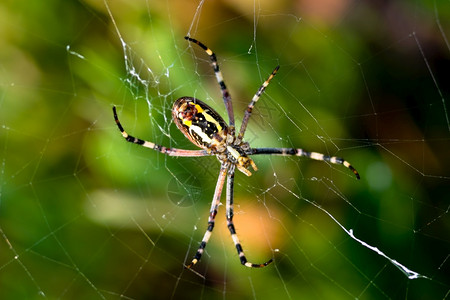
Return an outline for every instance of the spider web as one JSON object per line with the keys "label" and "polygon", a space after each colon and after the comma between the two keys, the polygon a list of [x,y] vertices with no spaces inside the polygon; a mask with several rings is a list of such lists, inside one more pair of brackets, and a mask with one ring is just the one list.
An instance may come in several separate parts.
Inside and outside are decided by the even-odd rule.
{"label": "spider web", "polygon": [[[44,7],[23,1],[7,1],[1,5],[0,89],[0,298],[179,299],[243,298],[248,299],[374,298],[445,299],[449,297],[449,158],[450,125],[449,110],[450,4],[439,1],[305,1],[132,1],[53,1]],[[273,256],[275,263],[263,269],[248,269],[241,266],[225,223],[225,207],[220,207],[214,232],[201,261],[190,271],[182,267],[191,260],[204,233],[220,165],[214,157],[174,158],[124,142],[114,123],[111,108],[116,105],[123,125],[130,134],[169,147],[195,149],[172,124],[170,111],[173,101],[182,96],[193,96],[208,103],[227,119],[217,83],[205,52],[182,39],[186,35],[199,39],[215,51],[233,100],[237,126],[251,97],[277,64],[282,67],[256,106],[245,139],[254,147],[297,147],[347,158],[363,177],[358,182],[347,168],[295,157],[255,156],[258,169],[250,178],[238,173],[235,178],[235,225],[248,259],[258,264]]]}

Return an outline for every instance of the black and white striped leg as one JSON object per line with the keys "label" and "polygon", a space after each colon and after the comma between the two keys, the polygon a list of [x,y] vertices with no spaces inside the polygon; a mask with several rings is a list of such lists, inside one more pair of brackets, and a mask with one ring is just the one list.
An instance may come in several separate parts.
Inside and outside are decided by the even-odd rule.
{"label": "black and white striped leg", "polygon": [[196,44],[202,48],[206,52],[210,58],[214,71],[216,78],[221,90],[224,102],[229,118],[229,126],[234,128],[235,124],[234,113],[232,105],[231,96],[226,86],[224,81],[223,76],[220,70],[215,53],[205,45],[199,41],[193,38],[186,36],[185,39]]}
{"label": "black and white striped leg", "polygon": [[260,264],[255,264],[248,261],[245,255],[236,232],[235,227],[233,221],[233,210],[234,180],[234,176],[235,170],[233,164],[230,168],[227,178],[226,203],[226,210],[227,226],[230,232],[238,254],[241,264],[247,267],[254,268],[259,268],[264,267],[271,263],[273,260],[271,259],[264,263]]}
{"label": "black and white striped leg", "polygon": [[212,202],[209,216],[208,221],[208,226],[199,247],[190,264],[185,267],[190,268],[200,261],[203,254],[205,248],[212,234],[214,228],[215,222],[215,218],[217,214],[218,208],[220,204],[220,199],[225,180],[227,171],[227,165],[222,165],[220,171],[213,198]]}
{"label": "black and white striped leg", "polygon": [[250,117],[255,104],[259,99],[266,88],[269,84],[270,82],[276,74],[280,66],[277,66],[266,80],[260,87],[253,97],[246,110],[245,113],[238,136],[238,141],[242,140],[246,130],[248,123]]}
{"label": "black and white striped leg", "polygon": [[118,118],[115,105],[113,111],[115,121],[119,129],[126,141],[157,151],[170,156],[189,157],[196,157],[207,156],[212,155],[205,150],[189,150],[173,148],[167,148],[163,146],[131,136],[125,131],[120,122]]}
{"label": "black and white striped leg", "polygon": [[360,179],[360,176],[356,169],[347,161],[342,158],[333,156],[327,156],[323,154],[316,152],[309,152],[302,149],[290,148],[252,148],[245,154],[250,155],[267,154],[271,155],[292,156],[301,156],[316,160],[329,162],[333,164],[339,164],[345,166],[353,172],[357,179]]}

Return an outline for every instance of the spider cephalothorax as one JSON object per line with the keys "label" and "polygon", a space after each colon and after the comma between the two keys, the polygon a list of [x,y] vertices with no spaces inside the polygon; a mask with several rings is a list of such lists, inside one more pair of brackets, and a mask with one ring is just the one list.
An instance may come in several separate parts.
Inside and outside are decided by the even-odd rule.
{"label": "spider cephalothorax", "polygon": [[235,123],[231,97],[226,87],[214,53],[202,43],[189,37],[184,38],[198,45],[209,55],[222,95],[229,119],[228,125],[217,112],[208,105],[198,99],[190,97],[182,97],[175,101],[172,111],[172,115],[174,122],[180,131],[194,144],[202,150],[190,150],[169,148],[128,135],[119,121],[115,107],[113,107],[114,119],[124,138],[128,141],[160,152],[170,156],[187,157],[195,157],[216,155],[221,165],[208,219],[208,226],[198,249],[193,259],[186,267],[190,268],[198,262],[201,258],[207,243],[211,237],[223,187],[227,178],[226,210],[227,226],[230,232],[238,254],[241,264],[248,267],[255,268],[264,267],[271,263],[272,259],[260,264],[248,262],[235,230],[233,219],[233,201],[235,168],[248,176],[252,173],[247,169],[251,166],[257,172],[257,166],[249,156],[265,154],[270,155],[295,156],[302,156],[317,160],[343,165],[352,171],[359,180],[359,173],[344,159],[315,152],[309,152],[299,148],[252,148],[243,138],[254,106],[280,67],[276,67],[254,95],[247,107],[238,135],[235,135]]}

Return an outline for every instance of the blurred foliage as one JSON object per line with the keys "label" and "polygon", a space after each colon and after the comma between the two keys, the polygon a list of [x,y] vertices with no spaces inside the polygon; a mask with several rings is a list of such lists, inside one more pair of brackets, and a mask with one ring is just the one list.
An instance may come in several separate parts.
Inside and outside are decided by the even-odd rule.
{"label": "blurred foliage", "polygon": [[[376,299],[381,298],[436,299],[448,297],[449,206],[449,138],[450,4],[439,1],[271,1],[159,1],[124,1],[74,0],[37,2],[5,0],[0,5],[0,299],[66,298],[71,299],[156,299],[275,298]],[[131,134],[171,147],[194,149],[169,121],[172,102],[180,96],[193,96],[208,102],[222,114],[226,115],[209,61],[204,52],[182,39],[188,34],[207,44],[217,55],[231,94],[238,124],[251,97],[277,64],[282,67],[256,108],[246,138],[255,147],[300,147],[332,155],[345,156],[361,172],[362,180],[358,183],[345,168],[294,158],[256,157],[259,170],[250,179],[236,174],[236,225],[249,259],[259,262],[274,254],[275,264],[263,270],[248,270],[240,265],[223,218],[223,206],[206,255],[194,269],[205,277],[183,270],[183,264],[191,259],[203,233],[219,167],[216,158],[174,159],[124,142],[113,122],[111,107],[117,104],[123,124]],[[430,279],[409,280],[388,261],[350,239],[336,223],[309,201],[327,210],[347,229],[353,228],[357,237]]]}

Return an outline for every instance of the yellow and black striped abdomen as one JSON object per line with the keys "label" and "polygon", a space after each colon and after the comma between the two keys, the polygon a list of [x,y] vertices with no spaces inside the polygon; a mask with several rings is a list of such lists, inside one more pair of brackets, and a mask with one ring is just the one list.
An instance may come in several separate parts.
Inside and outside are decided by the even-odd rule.
{"label": "yellow and black striped abdomen", "polygon": [[202,101],[192,97],[182,97],[175,101],[172,111],[173,120],[181,132],[193,143],[197,146],[204,149],[223,142],[226,138],[228,127],[226,123],[220,115],[213,109]]}

